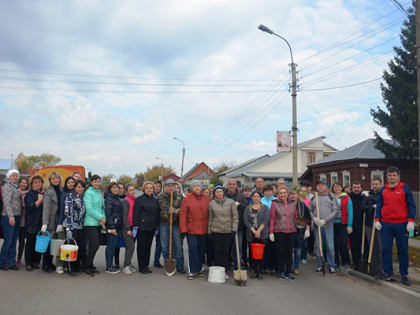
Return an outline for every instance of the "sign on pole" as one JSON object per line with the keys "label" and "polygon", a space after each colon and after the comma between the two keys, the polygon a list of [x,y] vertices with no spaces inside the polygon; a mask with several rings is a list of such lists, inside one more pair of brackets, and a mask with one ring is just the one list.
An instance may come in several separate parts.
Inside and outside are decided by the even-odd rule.
{"label": "sign on pole", "polygon": [[290,132],[288,131],[277,131],[277,152],[290,152],[291,148],[291,141]]}

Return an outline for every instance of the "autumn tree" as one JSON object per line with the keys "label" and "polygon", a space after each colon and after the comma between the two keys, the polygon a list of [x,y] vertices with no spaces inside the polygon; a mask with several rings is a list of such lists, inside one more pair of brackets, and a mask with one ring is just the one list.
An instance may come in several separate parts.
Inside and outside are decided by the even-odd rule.
{"label": "autumn tree", "polygon": [[22,152],[20,153],[19,153],[15,161],[17,166],[18,166],[19,171],[23,173],[30,170],[32,168],[43,168],[41,167],[56,165],[61,162],[61,158],[52,154],[44,153],[40,155],[25,156],[23,152]]}
{"label": "autumn tree", "polygon": [[153,181],[158,180],[160,176],[161,177],[162,177],[166,176],[175,172],[174,168],[171,166],[165,166],[161,164],[159,165],[153,165],[152,167],[148,167],[146,171],[146,172],[138,174],[136,176],[141,174],[144,178],[144,180]]}
{"label": "autumn tree", "polygon": [[121,183],[125,186],[131,183],[132,183],[133,179],[130,176],[126,175],[122,175],[118,178],[118,182]]}
{"label": "autumn tree", "polygon": [[214,167],[214,174],[212,178],[210,179],[210,183],[215,185],[216,184],[221,182],[220,175],[222,173],[226,171],[232,167],[234,163],[225,161],[221,163],[218,166]]}

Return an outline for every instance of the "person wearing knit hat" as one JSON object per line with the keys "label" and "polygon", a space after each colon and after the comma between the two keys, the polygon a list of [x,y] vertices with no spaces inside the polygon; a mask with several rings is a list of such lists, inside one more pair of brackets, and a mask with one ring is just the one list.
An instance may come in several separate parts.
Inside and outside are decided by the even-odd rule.
{"label": "person wearing knit hat", "polygon": [[210,199],[213,199],[214,187],[214,186],[215,185],[211,184],[209,185],[208,186]]}
{"label": "person wearing knit hat", "polygon": [[8,271],[9,269],[14,270],[19,270],[19,268],[16,264],[16,244],[19,232],[21,214],[22,212],[22,203],[21,194],[18,189],[18,185],[19,171],[15,169],[11,169],[6,173],[7,180],[2,189],[3,208],[2,212],[1,223],[4,235],[4,241],[0,253],[0,270]]}

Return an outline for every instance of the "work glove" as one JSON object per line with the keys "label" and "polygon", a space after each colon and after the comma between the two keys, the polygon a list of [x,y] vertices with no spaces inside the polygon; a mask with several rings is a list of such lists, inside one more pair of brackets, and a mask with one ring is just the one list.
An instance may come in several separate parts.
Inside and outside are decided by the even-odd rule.
{"label": "work glove", "polygon": [[374,224],[375,227],[379,232],[382,228],[382,226],[380,222],[378,221],[377,220]]}
{"label": "work glove", "polygon": [[274,234],[269,234],[269,238],[271,242],[275,242],[275,239]]}
{"label": "work glove", "polygon": [[63,232],[64,231],[63,226],[64,225],[57,225],[56,232]]}
{"label": "work glove", "polygon": [[352,227],[348,226],[347,229],[347,234],[350,234],[348,235],[352,234],[353,230]]}
{"label": "work glove", "polygon": [[45,223],[43,226],[42,224],[41,231],[43,233],[45,233],[47,230],[47,226]]}
{"label": "work glove", "polygon": [[313,220],[315,224],[319,227],[321,227],[325,224],[325,220],[316,218],[313,219]]}
{"label": "work glove", "polygon": [[136,238],[137,232],[138,232],[138,228],[136,227],[134,227],[132,231],[132,237],[135,238]]}
{"label": "work glove", "polygon": [[407,225],[407,231],[410,232],[414,231],[414,222],[408,222]]}
{"label": "work glove", "polygon": [[308,229],[306,229],[304,235],[304,239],[306,239],[310,237],[310,230]]}

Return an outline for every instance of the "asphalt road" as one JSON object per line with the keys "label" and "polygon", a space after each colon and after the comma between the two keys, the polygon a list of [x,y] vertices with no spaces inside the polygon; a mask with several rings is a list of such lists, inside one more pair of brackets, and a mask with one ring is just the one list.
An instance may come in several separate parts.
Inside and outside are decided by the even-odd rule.
{"label": "asphalt road", "polygon": [[[72,277],[67,275],[47,274],[38,270],[29,273],[23,270],[0,272],[0,315],[49,314],[71,315],[86,314],[116,314],[120,315],[131,314],[264,314],[390,314],[418,314],[420,307],[420,299],[382,285],[373,284],[342,274],[323,276],[314,272],[314,261],[310,260],[306,266],[302,266],[301,273],[296,281],[292,282],[266,275],[263,280],[248,279],[248,287],[237,287],[232,278],[225,284],[210,284],[205,278],[188,281],[184,275],[166,276],[161,269],[152,268],[154,273],[146,275],[138,273],[129,276],[124,274],[112,275],[103,273],[93,278],[84,276]],[[104,246],[94,260],[99,270],[104,270]],[[132,261],[136,265],[136,257]],[[121,251],[121,261],[124,255]]]}

